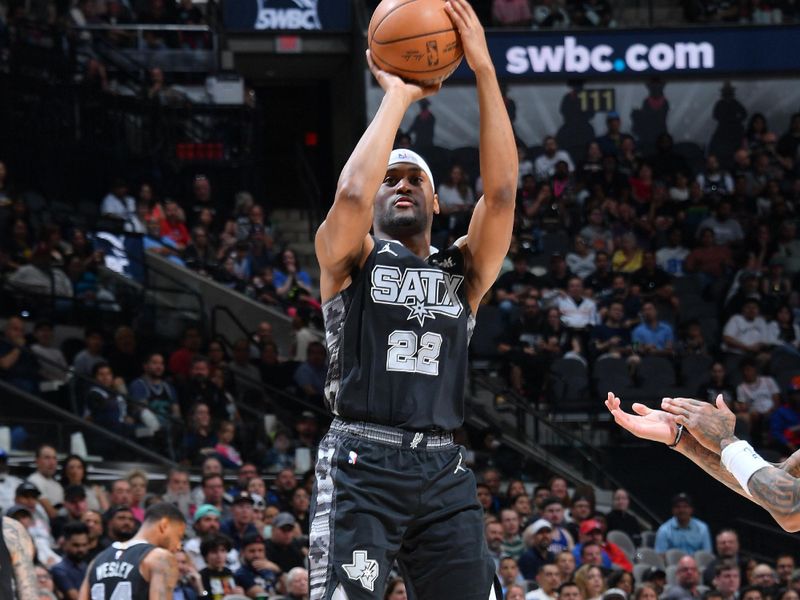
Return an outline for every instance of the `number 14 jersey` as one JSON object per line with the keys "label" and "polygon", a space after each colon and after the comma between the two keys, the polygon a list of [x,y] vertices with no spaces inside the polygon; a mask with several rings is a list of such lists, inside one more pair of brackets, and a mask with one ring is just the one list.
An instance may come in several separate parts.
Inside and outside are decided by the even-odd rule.
{"label": "number 14 jersey", "polygon": [[467,372],[468,346],[475,321],[467,301],[464,260],[461,250],[456,245],[421,260],[398,241],[376,239],[374,248],[362,268],[353,273],[351,285],[329,300],[323,306],[329,362],[325,391],[326,404],[334,414],[347,420],[364,421],[416,431],[435,429],[450,431],[462,425],[464,413],[464,385]]}

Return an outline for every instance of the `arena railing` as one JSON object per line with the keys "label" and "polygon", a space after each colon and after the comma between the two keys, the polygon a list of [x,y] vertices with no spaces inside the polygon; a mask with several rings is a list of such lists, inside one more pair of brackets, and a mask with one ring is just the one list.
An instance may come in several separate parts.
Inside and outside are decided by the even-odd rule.
{"label": "arena railing", "polygon": [[[608,490],[625,487],[604,465],[610,460],[601,449],[587,442],[552,420],[548,414],[530,405],[527,401],[505,387],[497,386],[481,375],[474,375],[471,379],[473,390],[469,397],[468,419],[471,416],[491,422],[494,430],[503,443],[531,458],[546,468],[574,482]],[[509,427],[507,421],[501,420],[498,413],[492,415],[485,405],[478,401],[476,395],[478,391],[486,392],[494,398],[502,397],[504,406],[511,408],[513,426]],[[634,512],[645,522],[652,526],[657,524],[662,520],[642,499],[629,492]]]}

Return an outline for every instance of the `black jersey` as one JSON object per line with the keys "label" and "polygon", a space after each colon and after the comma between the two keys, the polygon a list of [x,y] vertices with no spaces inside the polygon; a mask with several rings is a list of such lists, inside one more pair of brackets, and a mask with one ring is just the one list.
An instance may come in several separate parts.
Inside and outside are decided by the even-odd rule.
{"label": "black jersey", "polygon": [[144,559],[156,546],[145,542],[138,542],[128,546],[118,543],[114,543],[99,554],[90,567],[89,576],[90,599],[95,600],[149,600],[149,582],[145,581],[139,569],[141,563]]}
{"label": "black jersey", "polygon": [[334,414],[348,420],[363,421],[418,431],[433,429],[452,430],[462,425],[464,409],[464,385],[467,372],[468,346],[474,323],[466,295],[464,256],[456,245],[432,255],[426,260],[420,259],[399,242],[375,239],[375,246],[362,268],[352,274],[351,285],[326,302],[323,308],[330,361],[325,390],[326,403]]}

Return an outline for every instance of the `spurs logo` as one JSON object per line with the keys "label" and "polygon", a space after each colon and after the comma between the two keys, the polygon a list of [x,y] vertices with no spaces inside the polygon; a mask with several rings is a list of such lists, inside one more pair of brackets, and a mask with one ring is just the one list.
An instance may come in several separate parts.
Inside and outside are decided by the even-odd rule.
{"label": "spurs logo", "polygon": [[454,471],[454,474],[457,474],[459,471],[466,472],[466,470],[462,465],[463,457],[461,453],[459,453],[459,458],[458,463]]}
{"label": "spurs logo", "polygon": [[418,445],[422,442],[423,438],[423,434],[418,432],[419,433],[415,433],[412,441],[410,444],[410,448],[412,449],[416,449]]}
{"label": "spurs logo", "polygon": [[357,581],[367,590],[371,592],[374,590],[374,585],[379,575],[379,566],[376,560],[369,559],[366,551],[357,550],[353,552],[352,563],[341,565],[350,580]]}
{"label": "spurs logo", "polygon": [[371,296],[374,303],[404,307],[409,311],[408,320],[417,319],[420,325],[424,325],[425,319],[436,319],[437,315],[453,318],[458,318],[464,308],[458,295],[458,290],[464,280],[464,276],[451,274],[435,269],[406,269],[402,270],[397,267],[380,265],[373,268]]}

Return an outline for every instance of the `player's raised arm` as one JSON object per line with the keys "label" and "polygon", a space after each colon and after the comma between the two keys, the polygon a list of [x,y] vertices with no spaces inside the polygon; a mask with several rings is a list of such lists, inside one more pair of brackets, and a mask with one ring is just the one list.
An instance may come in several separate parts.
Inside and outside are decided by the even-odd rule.
{"label": "player's raised arm", "polygon": [[440,84],[429,87],[423,87],[405,82],[398,77],[377,68],[367,53],[370,69],[385,93],[378,111],[361,138],[341,172],[333,205],[316,235],[315,244],[316,254],[321,267],[321,296],[324,301],[338,293],[345,284],[353,267],[371,248],[365,248],[373,219],[373,201],[386,173],[386,168],[395,136],[404,115],[411,104],[438,91]]}
{"label": "player's raised arm", "polygon": [[508,251],[512,233],[517,182],[518,160],[513,131],[497,80],[483,29],[475,12],[466,0],[449,0],[445,6],[459,31],[468,65],[475,72],[480,116],[480,166],[484,187],[484,195],[477,203],[470,224],[466,241],[466,252],[468,263],[469,300],[474,312],[483,295],[494,283],[503,260]]}

